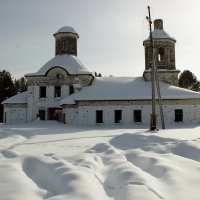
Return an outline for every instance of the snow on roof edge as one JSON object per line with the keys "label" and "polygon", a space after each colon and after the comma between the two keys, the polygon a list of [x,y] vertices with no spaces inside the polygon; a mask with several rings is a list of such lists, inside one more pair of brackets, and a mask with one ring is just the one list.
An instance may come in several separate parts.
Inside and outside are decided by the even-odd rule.
{"label": "snow on roof edge", "polygon": [[2,104],[27,104],[27,96],[28,92],[26,90],[25,92],[19,93],[9,98],[8,98],[1,103]]}
{"label": "snow on roof edge", "polygon": [[[159,30],[161,29],[155,29],[152,31],[152,35],[153,39],[170,39],[176,42],[176,40],[173,36],[172,38],[164,29]],[[144,42],[147,41],[151,40],[150,39],[150,35],[148,38],[144,40]]]}
{"label": "snow on roof edge", "polygon": [[47,75],[45,74],[53,68],[58,67],[60,67],[62,68],[70,74],[73,75],[92,75],[92,72],[89,71],[76,56],[72,55],[65,54],[61,55],[57,55],[55,56],[43,65],[37,72],[33,73],[28,73],[24,75],[27,76],[42,76]]}
{"label": "snow on roof edge", "polygon": [[[82,90],[78,92],[73,94],[69,97],[62,99],[62,104],[70,104],[70,99],[68,98],[73,98],[74,101],[128,101],[147,100],[151,100],[151,81],[148,82],[144,81],[142,77],[133,78],[129,77],[103,77],[101,78],[96,78],[91,86],[86,87],[82,88]],[[174,86],[161,82],[161,98],[164,100],[192,99],[200,99],[200,93],[182,88]]]}

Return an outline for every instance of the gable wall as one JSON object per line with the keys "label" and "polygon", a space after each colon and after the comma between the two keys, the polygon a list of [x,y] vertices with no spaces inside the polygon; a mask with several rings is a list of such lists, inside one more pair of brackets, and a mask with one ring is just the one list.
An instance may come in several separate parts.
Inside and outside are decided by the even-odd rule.
{"label": "gable wall", "polygon": [[[49,70],[47,74],[43,76],[27,76],[27,81],[29,86],[34,85],[73,85],[75,82],[76,75],[69,75],[67,71],[60,67],[55,67],[50,70]],[[93,78],[93,76],[91,75],[78,75],[79,78],[81,83],[83,86],[87,86],[89,85]]]}
{"label": "gable wall", "polygon": [[[60,99],[69,96],[69,88],[70,86],[74,86],[74,88],[75,92],[79,90],[75,88],[75,84],[77,84],[76,76],[74,75],[69,75],[63,68],[59,67],[55,67],[48,71],[48,73],[44,76],[32,76],[27,77],[28,81],[28,110],[27,115],[28,121],[30,121],[35,120],[38,112],[38,110],[45,110],[46,112],[46,120],[47,118],[48,108],[61,108],[60,103]],[[78,80],[81,86],[82,87],[89,85],[93,78],[93,76],[91,75],[78,75],[79,79],[80,80]],[[54,95],[54,87],[56,86],[61,86],[61,97],[55,98]],[[40,86],[46,86],[46,98],[40,98]]]}
{"label": "gable wall", "polygon": [[25,104],[11,104],[9,105],[4,105],[4,123],[9,124],[13,124],[26,123],[27,121],[27,108]]}

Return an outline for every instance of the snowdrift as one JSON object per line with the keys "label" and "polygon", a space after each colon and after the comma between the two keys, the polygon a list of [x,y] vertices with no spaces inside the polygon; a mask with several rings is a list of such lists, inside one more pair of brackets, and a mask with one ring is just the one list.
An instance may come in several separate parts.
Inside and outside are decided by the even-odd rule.
{"label": "snowdrift", "polygon": [[200,168],[200,127],[181,129],[176,128],[158,132],[150,132],[146,129],[137,129],[133,127],[103,128],[99,127],[73,127],[50,122],[42,123],[36,122],[31,124],[27,124],[22,127],[17,126],[13,127],[2,125],[0,127],[0,196],[2,200],[42,200],[46,199],[51,200],[131,200],[148,200],[165,199],[172,200],[177,199],[186,200],[190,199],[195,200],[199,200]]}

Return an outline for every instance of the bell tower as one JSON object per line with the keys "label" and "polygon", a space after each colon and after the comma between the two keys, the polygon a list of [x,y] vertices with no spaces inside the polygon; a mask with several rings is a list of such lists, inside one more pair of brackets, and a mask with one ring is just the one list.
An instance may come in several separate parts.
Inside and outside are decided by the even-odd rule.
{"label": "bell tower", "polygon": [[[153,40],[154,44],[154,55],[155,63],[157,68],[158,76],[159,81],[160,81],[171,84],[177,86],[178,82],[178,75],[180,71],[176,69],[175,58],[175,46],[176,40],[167,33],[163,28],[163,20],[161,19],[156,19],[154,22],[154,29],[152,33]],[[151,70],[153,57],[150,41],[150,37],[143,41],[143,45],[145,50],[145,69],[143,75],[144,79],[148,81],[152,80],[151,79]]]}
{"label": "bell tower", "polygon": [[54,34],[55,40],[55,55],[60,55],[64,54],[73,55],[77,56],[77,40],[79,37],[78,33],[71,27],[65,26],[61,28]]}

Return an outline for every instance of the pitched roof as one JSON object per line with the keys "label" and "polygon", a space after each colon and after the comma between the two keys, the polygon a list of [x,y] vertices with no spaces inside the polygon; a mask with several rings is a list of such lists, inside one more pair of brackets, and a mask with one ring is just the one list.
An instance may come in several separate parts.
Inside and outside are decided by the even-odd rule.
{"label": "pitched roof", "polygon": [[35,73],[29,73],[24,76],[42,76],[46,75],[47,72],[51,69],[55,67],[60,67],[67,71],[70,75],[75,75],[88,74],[92,74],[81,62],[77,57],[73,55],[64,54],[62,55],[57,55],[53,58],[50,60],[44,65]]}
{"label": "pitched roof", "polygon": [[[170,39],[176,41],[176,39],[170,36],[165,30],[161,29],[154,29],[152,32],[152,37],[155,39]],[[145,40],[146,41],[150,40],[150,36]]]}
{"label": "pitched roof", "polygon": [[[60,105],[67,104],[75,104],[76,101],[99,100],[149,100],[152,98],[151,93],[151,82],[144,81],[142,77],[138,77],[134,78],[130,77],[98,77],[94,79],[92,86],[84,87],[83,86],[82,90],[67,97],[62,99],[60,102]],[[170,85],[162,82],[160,82],[160,88],[162,99],[200,99],[200,93]],[[27,103],[27,91],[16,95],[3,101],[2,104],[10,104]]]}
{"label": "pitched roof", "polygon": [[[151,93],[151,82],[144,81],[142,77],[133,78],[131,77],[106,77],[102,78],[95,78],[92,85],[87,87],[82,88],[80,92],[75,93],[61,100],[60,104],[73,104],[77,101],[96,100],[149,100],[152,98]],[[166,84],[160,81],[160,87],[162,99],[200,99],[200,93]]]}
{"label": "pitched roof", "polygon": [[27,103],[27,96],[28,92],[26,91],[27,92],[23,92],[9,98],[3,101],[2,104],[22,104]]}

